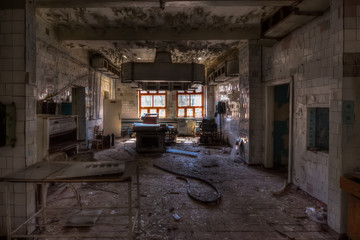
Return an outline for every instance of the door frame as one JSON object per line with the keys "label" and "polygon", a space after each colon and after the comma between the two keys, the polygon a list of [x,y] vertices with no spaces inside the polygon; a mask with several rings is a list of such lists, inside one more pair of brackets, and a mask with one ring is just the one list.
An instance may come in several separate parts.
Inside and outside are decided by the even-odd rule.
{"label": "door frame", "polygon": [[263,163],[265,168],[274,168],[273,150],[274,138],[273,140],[274,120],[274,90],[275,86],[286,84],[289,84],[290,89],[289,104],[289,145],[288,168],[288,182],[291,183],[292,177],[293,159],[292,155],[293,133],[293,102],[294,90],[293,77],[290,79],[284,79],[270,82],[265,85],[265,146],[265,158]]}

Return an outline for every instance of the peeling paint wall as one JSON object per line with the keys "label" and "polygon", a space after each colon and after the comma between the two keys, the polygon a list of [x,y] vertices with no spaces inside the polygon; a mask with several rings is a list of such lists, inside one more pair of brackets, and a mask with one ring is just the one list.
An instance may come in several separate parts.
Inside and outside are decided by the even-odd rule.
{"label": "peeling paint wall", "polygon": [[225,100],[227,103],[227,113],[224,117],[224,134],[231,144],[233,144],[238,137],[243,140],[241,150],[243,151],[241,154],[247,164],[261,164],[263,155],[263,124],[262,116],[263,94],[261,82],[261,47],[255,43],[250,41],[242,45],[239,50],[239,75],[238,79],[234,79],[228,83],[219,85],[216,92],[217,100]]}
{"label": "peeling paint wall", "polygon": [[104,93],[107,92],[110,99],[115,99],[115,84],[114,80],[89,67],[90,61],[90,56],[87,50],[80,49],[70,50],[60,44],[57,40],[55,32],[51,25],[47,23],[37,14],[37,84],[38,88],[37,95],[37,99],[43,99],[47,96],[58,94],[52,98],[55,102],[71,101],[71,86],[80,86],[85,87],[86,97],[85,101],[86,113],[86,133],[87,139],[92,139],[93,135],[93,127],[96,125],[102,125],[103,109],[103,103]]}
{"label": "peeling paint wall", "polygon": [[[86,87],[91,74],[86,64],[89,64],[89,57],[86,51],[78,50],[68,51],[68,49],[62,47],[59,42],[57,42],[55,30],[40,17],[37,15],[37,75],[38,95],[38,99],[43,99],[48,95],[52,95],[61,89],[67,86],[72,82],[77,79],[74,85]],[[66,99],[71,93],[71,85],[67,90],[58,95],[54,100]],[[82,60],[85,64],[80,64]]]}
{"label": "peeling paint wall", "polygon": [[244,154],[246,163],[249,163],[249,128],[250,106],[250,100],[249,77],[249,48],[247,42],[239,51],[239,89],[240,93],[239,94],[239,124],[240,122],[239,131],[239,137],[243,140],[245,153]]}
{"label": "peeling paint wall", "polygon": [[[222,101],[226,103],[226,114],[224,114],[222,121],[223,127],[224,140],[234,146],[236,139],[240,136],[239,129],[239,111],[240,107],[239,102],[239,81],[237,77],[232,78],[234,79],[228,81],[228,82],[217,85],[215,89],[216,102]],[[219,125],[219,119],[218,122]]]}

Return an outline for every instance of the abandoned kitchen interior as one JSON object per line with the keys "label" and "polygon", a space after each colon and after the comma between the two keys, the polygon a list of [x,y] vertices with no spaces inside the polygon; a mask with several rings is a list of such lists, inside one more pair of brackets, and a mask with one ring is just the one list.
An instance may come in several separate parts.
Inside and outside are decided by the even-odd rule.
{"label": "abandoned kitchen interior", "polygon": [[223,1],[173,0],[13,0],[0,2],[0,239],[222,239],[360,239],[360,0],[254,0]]}

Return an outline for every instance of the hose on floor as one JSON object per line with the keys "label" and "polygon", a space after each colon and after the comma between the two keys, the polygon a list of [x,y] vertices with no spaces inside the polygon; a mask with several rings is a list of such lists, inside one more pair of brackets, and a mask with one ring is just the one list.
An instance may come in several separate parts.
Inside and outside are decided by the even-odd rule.
{"label": "hose on floor", "polygon": [[[177,175],[177,178],[180,179],[185,180],[187,183],[187,187],[186,185],[187,190],[187,194],[193,199],[202,203],[207,204],[217,204],[219,203],[221,198],[221,194],[218,188],[208,181],[199,177],[195,177],[195,176],[178,173],[167,169],[155,164],[153,164],[153,166],[159,169],[172,174]],[[190,183],[189,178],[192,179],[194,179],[203,182],[209,186],[216,191],[217,195],[218,196],[214,199],[208,200],[204,200],[197,197],[192,194],[190,190]]]}

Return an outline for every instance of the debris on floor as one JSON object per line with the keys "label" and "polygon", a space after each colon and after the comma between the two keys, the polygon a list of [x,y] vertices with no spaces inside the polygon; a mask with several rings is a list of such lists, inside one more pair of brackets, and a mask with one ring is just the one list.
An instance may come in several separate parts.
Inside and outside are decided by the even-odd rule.
{"label": "debris on floor", "polygon": [[271,191],[273,192],[271,193],[275,196],[278,196],[283,195],[286,191],[289,185],[287,181],[288,180],[285,180],[282,185],[282,187],[278,190]]}
{"label": "debris on floor", "polygon": [[[323,228],[324,224],[305,213],[305,209],[309,206],[326,211],[325,205],[293,185],[286,185],[286,191],[282,191],[287,178],[287,171],[276,171],[239,164],[231,160],[229,156],[230,152],[224,154],[223,150],[227,146],[199,146],[194,139],[188,138],[174,146],[177,150],[189,151],[198,154],[196,158],[186,155],[170,154],[152,155],[142,154],[130,155],[126,153],[125,146],[134,148],[136,142],[117,141],[115,148],[96,152],[95,157],[96,161],[108,161],[112,160],[125,161],[135,159],[139,160],[140,184],[141,228],[134,236],[136,240],[161,240],[180,239],[184,240],[203,239],[209,240],[228,239],[255,240],[272,239],[276,240],[287,239],[319,239],[336,240],[339,235],[328,229]],[[73,184],[81,198],[82,204],[87,207],[97,204],[103,204],[107,207],[112,207],[127,200],[126,194],[120,194],[128,190],[125,185],[113,183],[93,183],[85,185]],[[185,175],[190,175],[205,179],[210,182],[221,191],[221,201],[216,205],[202,204],[187,196],[188,191],[197,197],[205,198],[216,197],[216,191],[207,185],[196,180],[188,178],[192,187],[188,188],[188,183],[180,180],[173,175],[153,167],[154,163],[166,169]],[[77,200],[72,191],[63,184],[57,184],[49,192],[48,207],[78,206]],[[94,231],[100,230],[105,231],[107,226],[99,225],[102,220],[102,214],[98,219],[98,223],[90,228]],[[121,213],[112,214],[109,210],[109,216],[115,216]],[[60,222],[65,220],[59,215]],[[273,194],[279,191],[283,194]]]}
{"label": "debris on floor", "polygon": [[310,207],[306,207],[305,213],[306,212],[307,216],[308,215],[311,220],[321,223],[326,223],[327,219],[327,213],[325,209],[323,208]]}
{"label": "debris on floor", "polygon": [[181,218],[180,217],[177,213],[175,213],[171,216],[173,216],[174,220],[179,221],[180,221]]}
{"label": "debris on floor", "polygon": [[197,157],[198,155],[197,153],[193,152],[186,151],[175,149],[168,148],[165,152],[178,154],[185,155],[193,157]]}
{"label": "debris on floor", "polygon": [[127,146],[123,149],[126,149],[124,150],[130,154],[130,155],[135,156],[137,154],[135,150],[130,147]]}
{"label": "debris on floor", "polygon": [[75,213],[69,217],[69,218],[66,223],[69,226],[85,226],[94,225],[97,221],[102,212],[102,210],[85,210],[87,211],[82,211]]}

